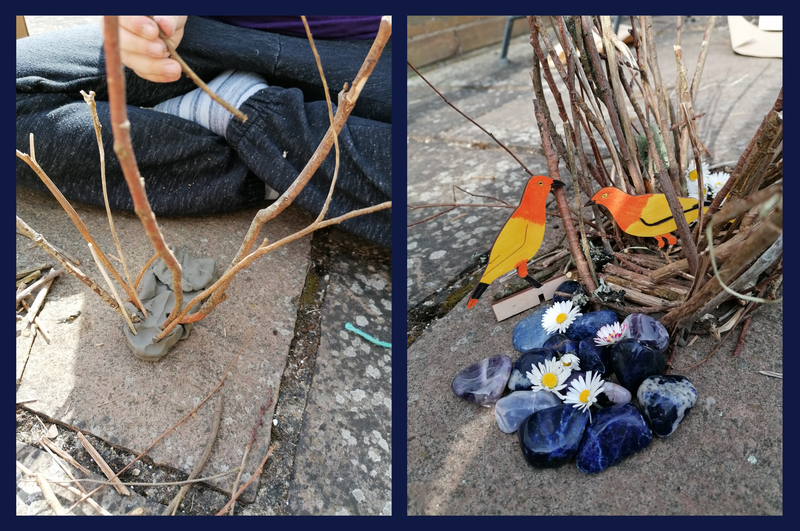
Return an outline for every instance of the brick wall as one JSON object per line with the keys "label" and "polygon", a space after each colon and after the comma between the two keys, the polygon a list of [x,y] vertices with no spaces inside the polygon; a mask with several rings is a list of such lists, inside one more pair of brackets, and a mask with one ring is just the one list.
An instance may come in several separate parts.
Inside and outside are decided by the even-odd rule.
{"label": "brick wall", "polygon": [[[407,42],[409,62],[416,67],[420,67],[490,45],[496,45],[499,53],[507,17],[503,16],[408,16],[407,21],[408,40]],[[519,19],[514,22],[512,37],[529,32],[527,19]]]}

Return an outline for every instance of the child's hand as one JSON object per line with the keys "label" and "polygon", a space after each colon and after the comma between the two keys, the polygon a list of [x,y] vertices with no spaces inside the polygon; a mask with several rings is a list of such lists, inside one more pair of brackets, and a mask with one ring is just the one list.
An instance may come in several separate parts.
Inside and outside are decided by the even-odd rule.
{"label": "child's hand", "polygon": [[175,60],[170,58],[165,44],[159,37],[159,26],[171,43],[176,49],[182,38],[187,16],[157,16],[152,19],[145,16],[119,16],[121,58],[124,65],[131,69],[142,78],[155,82],[171,82],[176,81],[180,78],[181,72],[180,64]]}

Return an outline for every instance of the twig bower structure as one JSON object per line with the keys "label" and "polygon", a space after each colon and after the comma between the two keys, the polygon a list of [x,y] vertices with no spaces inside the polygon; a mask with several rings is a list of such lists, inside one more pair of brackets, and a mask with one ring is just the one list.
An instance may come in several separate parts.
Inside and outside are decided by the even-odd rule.
{"label": "twig bower structure", "polygon": [[[751,301],[747,310],[736,315],[737,323],[760,303],[773,301],[782,278],[782,90],[737,162],[730,177],[692,229],[685,220],[678,198],[687,196],[686,173],[692,160],[698,172],[699,190],[704,190],[701,157],[706,151],[697,134],[696,120],[702,116],[694,106],[707,52],[709,39],[717,17],[709,17],[700,54],[691,79],[680,44],[681,20],[678,16],[674,61],[678,81],[675,91],[666,91],[656,53],[652,17],[630,17],[634,53],[614,33],[610,17],[529,17],[530,40],[533,50],[532,73],[534,110],[551,179],[561,180],[560,160],[564,162],[575,183],[574,208],[562,187],[554,192],[571,254],[579,276],[595,302],[629,313],[667,312],[659,319],[673,334],[732,297]],[[591,214],[596,231],[586,228],[579,191],[592,198],[592,180],[601,188],[615,187],[633,196],[652,193],[664,194],[677,225],[679,260],[649,244],[653,242],[623,233],[610,216],[593,204]],[[602,242],[602,253],[611,260],[600,273],[593,260],[589,238]],[[564,130],[557,130],[545,99],[545,84],[553,96]],[[616,305],[601,297],[608,288],[625,290],[626,306]],[[556,87],[555,76],[559,76],[566,88],[566,96]]]}
{"label": "twig bower structure", "polygon": [[[247,267],[257,258],[281,246],[322,228],[340,223],[344,220],[391,207],[391,201],[349,212],[336,218],[324,219],[334,190],[339,164],[338,136],[391,35],[391,16],[382,18],[377,36],[351,86],[345,85],[339,94],[335,116],[329,97],[328,104],[331,125],[312,156],[293,184],[273,203],[257,213],[236,255],[223,275],[190,301],[184,304],[181,265],[162,235],[144,189],[145,182],[140,174],[133,151],[126,109],[124,70],[120,52],[118,17],[107,16],[103,27],[109,103],[114,142],[114,149],[133,199],[134,209],[157,253],[142,269],[139,279],[156,258],[161,258],[171,273],[175,303],[154,343],[160,342],[179,324],[189,324],[200,320],[227,297],[225,291],[236,273]],[[301,191],[330,152],[335,147],[336,163],[333,179],[326,202],[315,221],[308,226],[276,242],[263,241],[259,246],[254,244],[263,225],[288,207]],[[30,154],[16,152],[17,156],[27,162],[49,188],[89,244],[104,277],[106,268],[122,287],[130,302],[147,318],[147,313],[136,294],[136,283],[132,283],[129,275],[126,283],[97,245],[78,215],[36,161],[33,138],[31,134]],[[110,295],[96,282],[84,274],[65,256],[52,246],[17,216],[17,228],[58,260],[69,274],[73,274],[93,290],[113,309],[124,317],[131,330],[136,334],[132,323],[141,320],[135,315],[130,315],[108,279]],[[101,157],[103,184],[105,190],[103,149],[92,94],[84,96],[93,113]],[[327,86],[313,40],[306,25],[311,48],[316,58],[323,84]],[[188,78],[199,79],[184,62],[180,61]],[[246,119],[240,112],[233,119]],[[114,231],[109,210],[110,230]],[[174,58],[178,53],[172,48]]]}

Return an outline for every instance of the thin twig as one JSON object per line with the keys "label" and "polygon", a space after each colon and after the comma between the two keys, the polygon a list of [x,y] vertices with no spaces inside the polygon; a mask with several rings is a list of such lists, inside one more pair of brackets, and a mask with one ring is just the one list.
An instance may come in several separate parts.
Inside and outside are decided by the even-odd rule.
{"label": "thin twig", "polygon": [[[273,250],[313,232],[332,225],[338,224],[347,219],[389,208],[393,205],[391,201],[350,212],[338,217],[313,224],[270,245],[263,245],[243,258],[234,265],[211,286],[191,300],[169,325],[155,338],[159,340],[166,336],[177,324],[182,323],[194,322],[203,316],[198,317],[193,320],[185,319],[191,308],[223,286],[228,284],[235,274],[247,267],[257,258]],[[204,312],[202,308],[198,313]],[[197,314],[192,314],[191,318]]]}
{"label": "thin twig", "polygon": [[[183,71],[192,81],[215,101],[221,105],[243,123],[247,120],[247,116],[239,110],[235,108],[217,95],[199,78],[180,56],[177,51],[168,38],[159,27],[159,37],[161,38],[170,54],[171,58],[176,60],[181,66]],[[153,15],[148,17],[153,19]]]}
{"label": "thin twig", "polygon": [[216,514],[219,516],[224,515],[230,507],[241,495],[254,480],[260,476],[263,471],[263,468],[267,460],[276,448],[280,445],[276,443],[270,447],[256,471],[238,491],[234,495],[230,501]]}
{"label": "thin twig", "polygon": [[34,290],[53,279],[57,276],[64,272],[63,268],[58,270],[52,270],[46,275],[38,280],[33,284],[26,288],[22,291],[16,294],[16,302],[19,302],[26,297],[31,294]]}
{"label": "thin twig", "polygon": [[[101,274],[105,280],[110,291],[120,307],[124,306],[100,261],[93,245],[90,242],[88,245],[91,253],[99,269]],[[123,316],[130,329],[134,335],[138,334],[130,319],[127,312],[123,312]]]}
{"label": "thin twig", "polygon": [[[263,416],[266,411],[272,404],[272,387],[268,387],[268,399],[260,408],[258,417],[254,426],[251,432],[249,440],[245,448],[242,459],[239,472],[234,481],[231,491],[231,496],[234,496],[237,491],[239,482],[243,473],[245,467],[245,463],[251,447],[257,434],[257,431],[262,422]],[[233,516],[235,507],[235,502],[230,506],[229,515]]]}
{"label": "thin twig", "polygon": [[[195,479],[201,472],[208,460],[216,440],[221,419],[223,405],[224,389],[221,389],[219,394],[212,421],[212,428],[207,440],[206,448],[198,461],[193,468],[187,479],[188,480]],[[180,503],[194,484],[190,483],[181,487],[178,493],[163,512],[162,515],[174,515]]]}
{"label": "thin twig", "polygon": [[65,269],[69,273],[77,278],[100,296],[104,302],[121,315],[127,311],[116,302],[110,294],[109,294],[93,280],[84,274],[41,236],[28,226],[22,219],[17,216],[16,221],[17,228],[33,241],[57,260]]}
{"label": "thin twig", "polygon": [[[133,286],[133,284],[121,246],[115,228],[108,198],[107,191],[104,150],[101,133],[101,125],[96,111],[95,92],[91,90],[88,95],[82,90],[80,91],[90,108],[93,119],[94,128],[98,145],[100,159],[101,179],[105,205],[111,233],[115,243],[119,256],[118,262],[121,262],[128,284]],[[134,298],[133,302],[137,308],[141,310],[145,318],[149,317],[134,287],[132,291]]]}

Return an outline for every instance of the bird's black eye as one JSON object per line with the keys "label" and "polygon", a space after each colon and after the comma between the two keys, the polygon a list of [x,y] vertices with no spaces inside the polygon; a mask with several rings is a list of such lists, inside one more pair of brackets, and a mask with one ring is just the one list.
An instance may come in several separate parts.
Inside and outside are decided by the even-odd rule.
{"label": "bird's black eye", "polygon": [[539,181],[538,185],[539,184],[541,187],[543,185],[543,181]]}

